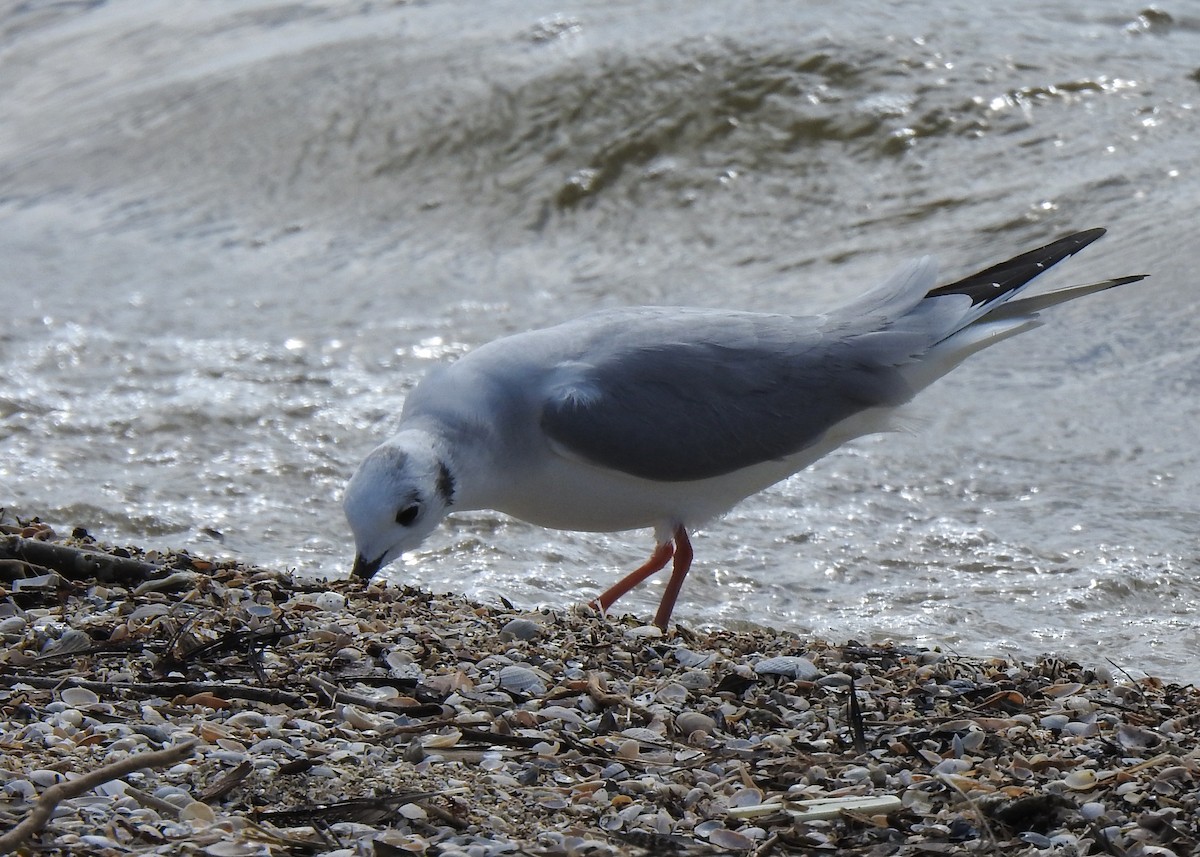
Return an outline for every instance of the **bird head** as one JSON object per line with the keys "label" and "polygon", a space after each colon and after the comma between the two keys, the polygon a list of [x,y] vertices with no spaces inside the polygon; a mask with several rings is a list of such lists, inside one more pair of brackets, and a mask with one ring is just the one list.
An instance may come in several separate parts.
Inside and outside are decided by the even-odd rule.
{"label": "bird head", "polygon": [[417,548],[447,515],[453,502],[454,479],[446,462],[420,433],[402,433],[370,453],[349,481],[343,500],[343,509],[355,539],[356,551],[352,574],[366,580],[405,552]]}

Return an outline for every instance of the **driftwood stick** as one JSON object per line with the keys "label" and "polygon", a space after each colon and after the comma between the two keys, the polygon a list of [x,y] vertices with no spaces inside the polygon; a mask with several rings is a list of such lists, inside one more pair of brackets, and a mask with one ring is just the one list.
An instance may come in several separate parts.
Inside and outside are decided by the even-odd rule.
{"label": "driftwood stick", "polygon": [[37,800],[32,810],[21,822],[0,837],[0,854],[10,853],[42,829],[49,820],[59,803],[79,796],[102,784],[145,768],[162,768],[176,763],[191,755],[199,741],[189,741],[162,750],[139,753],[84,774],[77,778],[58,783],[46,789]]}
{"label": "driftwood stick", "polygon": [[273,704],[284,704],[294,708],[306,707],[307,703],[301,695],[287,691],[245,685],[187,681],[171,682],[101,682],[70,677],[36,676],[0,671],[0,687],[27,684],[35,688],[53,690],[68,687],[79,687],[101,694],[111,695],[122,692],[145,696],[192,696],[203,693],[210,693],[225,699],[242,699]]}
{"label": "driftwood stick", "polygon": [[0,536],[0,559],[19,560],[56,571],[64,577],[75,581],[94,579],[104,582],[132,583],[141,582],[161,574],[166,570],[163,566],[95,551],[83,550],[65,545],[11,535]]}
{"label": "driftwood stick", "polygon": [[405,705],[395,700],[370,697],[348,691],[332,682],[316,676],[308,678],[308,685],[326,699],[330,705],[345,703],[369,710],[405,714],[414,717],[428,717],[437,716],[443,713],[442,705],[435,703],[428,703],[413,705]]}
{"label": "driftwood stick", "polygon": [[209,803],[219,800],[231,792],[246,779],[253,770],[253,763],[247,759],[211,783],[197,796],[199,800]]}
{"label": "driftwood stick", "polygon": [[607,691],[598,675],[592,674],[588,679],[586,691],[593,701],[604,707],[615,706],[626,708],[632,713],[640,717],[647,723],[653,721],[655,715],[626,696]]}
{"label": "driftwood stick", "polygon": [[151,809],[163,816],[177,819],[182,808],[126,783],[123,791],[124,795],[132,798],[144,807]]}

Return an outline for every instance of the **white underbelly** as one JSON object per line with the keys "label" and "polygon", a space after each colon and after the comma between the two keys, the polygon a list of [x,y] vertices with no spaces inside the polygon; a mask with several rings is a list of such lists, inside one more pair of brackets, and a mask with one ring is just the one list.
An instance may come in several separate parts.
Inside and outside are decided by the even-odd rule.
{"label": "white underbelly", "polygon": [[726,512],[742,499],[795,472],[779,462],[705,480],[677,482],[655,482],[565,459],[559,459],[541,470],[542,476],[523,489],[515,491],[498,505],[498,510],[537,525],[556,529],[609,532],[647,527],[670,528],[680,525],[694,527]]}

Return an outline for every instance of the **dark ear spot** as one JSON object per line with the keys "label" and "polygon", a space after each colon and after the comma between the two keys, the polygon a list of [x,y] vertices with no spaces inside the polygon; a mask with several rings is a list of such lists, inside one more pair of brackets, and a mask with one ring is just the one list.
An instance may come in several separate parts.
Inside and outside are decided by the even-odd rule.
{"label": "dark ear spot", "polygon": [[452,505],[455,491],[455,480],[444,462],[439,462],[436,489],[446,505],[448,506]]}

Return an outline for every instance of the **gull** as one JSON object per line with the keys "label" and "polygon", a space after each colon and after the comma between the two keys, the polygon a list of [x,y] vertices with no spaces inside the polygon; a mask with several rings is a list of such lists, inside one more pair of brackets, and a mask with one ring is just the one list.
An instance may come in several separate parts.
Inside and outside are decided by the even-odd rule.
{"label": "gull", "polygon": [[1069,235],[952,283],[936,287],[936,260],[927,256],[907,263],[862,298],[830,313],[810,317],[682,307],[636,307],[601,311],[548,328],[500,338],[432,371],[407,395],[396,434],[367,455],[346,486],[343,505],[357,548],[351,574],[366,579],[420,543],[453,511],[492,509],[549,529],[601,532],[653,528],[657,542],[650,559],[602,593],[594,602],[603,613],[621,596],[674,560],[654,622],[665,631],[694,554],[688,532],[730,510],[735,504],[806,467],[853,438],[896,428],[895,413],[914,395],[977,351],[1040,324],[1039,311],[1069,300],[1140,280],[1146,275],[1127,276],[1018,298],[1035,277],[1105,234],[1099,227]]}

